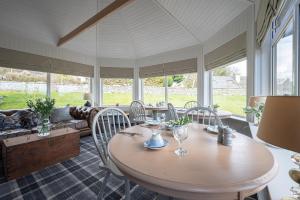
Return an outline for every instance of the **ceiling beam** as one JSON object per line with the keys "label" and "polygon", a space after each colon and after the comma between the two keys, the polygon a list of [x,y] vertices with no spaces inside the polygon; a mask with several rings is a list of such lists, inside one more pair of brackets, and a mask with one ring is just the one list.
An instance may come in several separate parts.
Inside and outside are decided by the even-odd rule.
{"label": "ceiling beam", "polygon": [[61,46],[62,45],[68,41],[72,39],[87,29],[93,26],[102,19],[106,16],[112,13],[118,9],[124,6],[128,3],[135,0],[116,0],[110,4],[106,7],[90,18],[82,24],[69,33],[59,39],[57,46]]}

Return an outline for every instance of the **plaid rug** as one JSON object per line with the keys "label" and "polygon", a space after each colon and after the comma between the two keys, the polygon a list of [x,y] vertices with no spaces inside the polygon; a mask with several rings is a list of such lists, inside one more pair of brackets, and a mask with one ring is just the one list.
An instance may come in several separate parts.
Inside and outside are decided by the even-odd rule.
{"label": "plaid rug", "polygon": [[[20,178],[6,182],[1,177],[0,192],[0,199],[6,200],[13,199],[35,199],[39,200],[48,199],[55,199],[59,200],[72,199],[96,199],[99,190],[105,173],[99,169],[99,158],[91,136],[87,137],[81,138],[80,145],[80,155],[73,158]],[[124,199],[124,182],[113,176],[112,175],[107,184],[105,191],[105,199],[108,200]],[[155,193],[147,190],[139,186],[132,184],[131,187],[132,195],[131,193],[132,199],[150,200],[155,199]],[[159,199],[165,199],[163,196]]]}
{"label": "plaid rug", "polygon": [[[0,176],[0,200],[20,199],[31,200],[41,200],[48,199],[63,200],[70,199],[75,200],[92,199],[96,199],[99,190],[105,173],[99,169],[99,158],[92,137],[88,136],[80,139],[80,155],[73,158],[20,178],[6,182],[4,178]],[[124,182],[113,176],[111,176],[105,189],[105,200],[110,200],[125,199]],[[145,189],[140,186],[131,183],[131,199],[136,200],[152,200],[156,199],[163,200],[167,200],[167,197],[161,195],[157,198],[154,192]]]}

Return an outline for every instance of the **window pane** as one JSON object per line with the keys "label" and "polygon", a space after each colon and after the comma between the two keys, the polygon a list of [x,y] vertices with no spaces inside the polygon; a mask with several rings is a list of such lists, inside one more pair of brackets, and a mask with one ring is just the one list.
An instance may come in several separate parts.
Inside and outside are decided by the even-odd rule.
{"label": "window pane", "polygon": [[172,103],[174,106],[179,107],[183,107],[187,101],[197,101],[197,75],[196,73],[192,73],[190,74],[185,74],[170,76],[168,76],[168,102]]}
{"label": "window pane", "polygon": [[106,105],[117,105],[115,104],[124,105],[130,105],[130,104],[132,100],[132,88],[133,80],[131,79],[103,79],[103,104]]}
{"label": "window pane", "polygon": [[54,98],[56,101],[55,106],[58,107],[62,107],[67,105],[74,106],[83,106],[86,101],[85,99],[84,101],[84,93],[90,92],[89,81],[90,78],[77,76],[58,74],[51,74],[51,98]]}
{"label": "window pane", "polygon": [[213,89],[213,104],[217,104],[220,106],[220,110],[224,110],[229,111],[236,115],[245,116],[243,109],[246,105],[246,87],[247,75],[246,60],[229,65],[228,66],[215,69],[212,71],[213,75],[213,81],[212,85]]}
{"label": "window pane", "polygon": [[38,72],[25,70],[21,70],[8,68],[4,68],[0,67],[0,110],[11,109],[21,109],[27,107],[26,102],[29,99],[40,96],[45,96],[47,88],[46,84],[47,74],[42,72]]}
{"label": "window pane", "polygon": [[165,91],[164,82],[164,78],[162,75],[161,77],[157,77],[145,78],[144,81],[144,101],[145,105],[146,105],[150,104],[154,106],[159,102],[165,101]]}
{"label": "window pane", "polygon": [[293,25],[291,21],[290,23],[282,36],[276,45],[276,51],[275,56],[276,62],[276,66],[275,72],[276,70],[275,87],[276,88],[275,93],[277,95],[293,95],[294,93],[294,78],[293,57],[293,34],[292,36],[293,29]]}

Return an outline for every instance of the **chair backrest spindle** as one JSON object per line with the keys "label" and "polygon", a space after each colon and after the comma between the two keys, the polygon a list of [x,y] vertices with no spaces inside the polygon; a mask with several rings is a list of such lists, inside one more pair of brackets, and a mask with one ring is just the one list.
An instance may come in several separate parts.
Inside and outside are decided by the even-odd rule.
{"label": "chair backrest spindle", "polygon": [[[92,129],[92,133],[95,145],[99,154],[100,158],[104,164],[105,165],[107,164],[108,152],[107,147],[108,143],[112,137],[120,131],[126,129],[127,127],[131,127],[130,121],[126,115],[123,111],[117,108],[106,108],[97,113],[93,121]],[[121,121],[120,118],[124,120]],[[123,124],[123,128],[122,130],[122,126]],[[114,120],[117,119],[119,120]]]}

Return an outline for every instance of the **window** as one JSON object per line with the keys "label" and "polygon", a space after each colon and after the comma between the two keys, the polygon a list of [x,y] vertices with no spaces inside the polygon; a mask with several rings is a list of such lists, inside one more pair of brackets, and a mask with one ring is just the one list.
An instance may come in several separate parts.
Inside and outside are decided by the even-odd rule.
{"label": "window", "polygon": [[174,106],[179,107],[183,107],[187,101],[197,101],[197,75],[196,73],[192,73],[190,74],[185,74],[170,76],[168,76],[168,102],[172,103]]}
{"label": "window", "polygon": [[155,77],[147,78],[143,79],[144,83],[144,101],[145,105],[146,105],[150,104],[154,106],[159,102],[165,101],[165,89],[164,85],[165,77],[163,76],[159,76],[161,77]]}
{"label": "window", "polygon": [[8,68],[4,68],[0,67],[0,110],[13,109],[21,109],[27,107],[26,102],[29,99],[40,96],[45,96],[46,94],[47,86],[46,82],[47,78],[47,73],[42,72],[38,72],[26,70],[21,70]]}
{"label": "window", "polygon": [[217,104],[220,106],[220,110],[224,110],[232,112],[235,115],[241,116],[245,116],[243,109],[246,105],[246,92],[247,70],[247,64],[246,60],[243,60],[230,65],[214,69],[212,72],[213,78],[212,76],[213,99],[213,104]]}
{"label": "window", "polygon": [[274,73],[273,90],[274,95],[294,95],[295,93],[295,73],[293,65],[293,24],[291,19],[286,28],[281,35],[278,41],[274,44],[273,49],[273,63],[274,61],[273,69]]}
{"label": "window", "polygon": [[133,80],[131,79],[103,79],[103,105],[130,105],[130,104],[132,100],[132,90]]}
{"label": "window", "polygon": [[54,98],[56,101],[55,106],[58,107],[62,107],[67,105],[74,106],[82,106],[87,101],[85,100],[84,99],[84,94],[90,91],[90,89],[89,82],[90,78],[77,76],[58,74],[51,74],[51,98]]}

